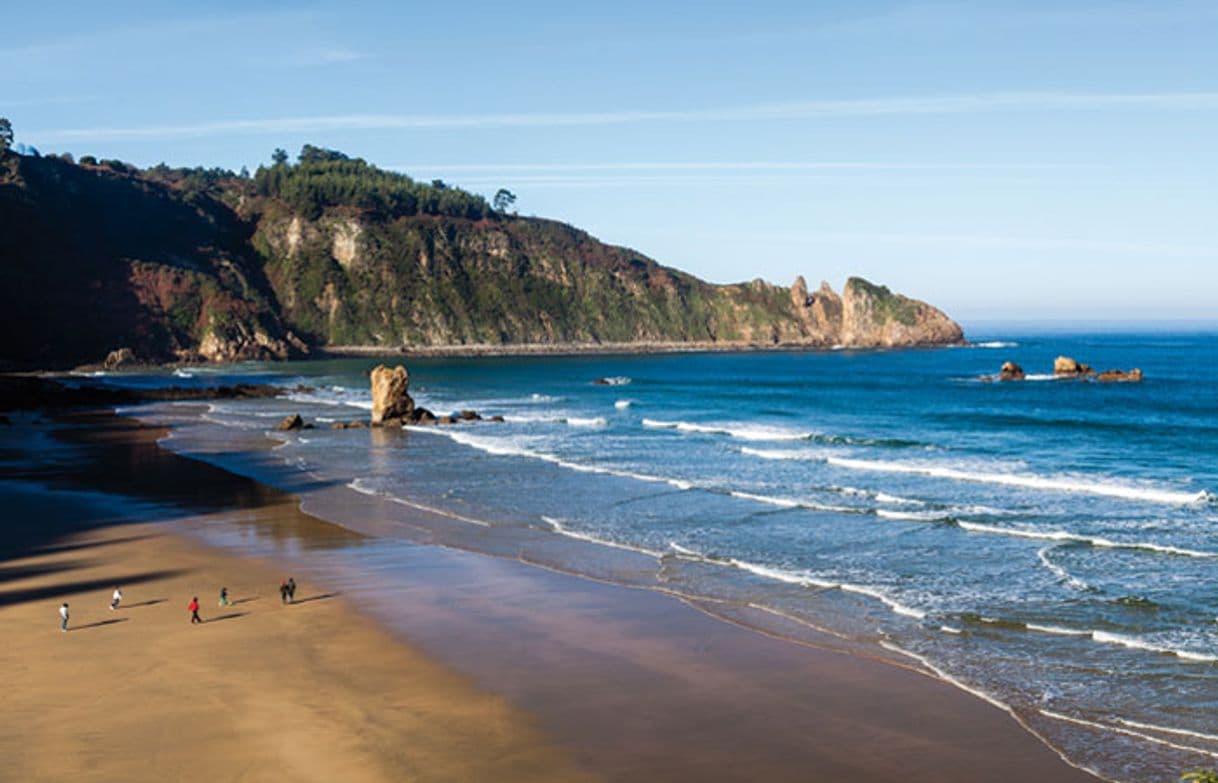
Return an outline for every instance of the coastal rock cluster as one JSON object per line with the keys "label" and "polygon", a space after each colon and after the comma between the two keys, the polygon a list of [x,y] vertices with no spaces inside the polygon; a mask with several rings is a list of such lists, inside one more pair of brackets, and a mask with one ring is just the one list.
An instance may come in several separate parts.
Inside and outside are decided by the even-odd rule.
{"label": "coastal rock cluster", "polygon": [[[1088,365],[1066,356],[1057,356],[1053,366],[1053,377],[1060,379],[1092,379],[1099,382],[1140,382],[1144,379],[1141,369],[1135,368],[1127,371],[1115,369],[1098,372]],[[1013,361],[1006,361],[996,376],[983,376],[982,380],[1014,381],[1025,380],[1027,376],[1023,368]]]}

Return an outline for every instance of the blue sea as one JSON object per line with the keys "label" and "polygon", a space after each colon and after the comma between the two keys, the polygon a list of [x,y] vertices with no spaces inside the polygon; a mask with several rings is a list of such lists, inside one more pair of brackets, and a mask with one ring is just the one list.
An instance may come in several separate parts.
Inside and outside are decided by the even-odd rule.
{"label": "blue sea", "polygon": [[[1003,707],[1072,762],[1118,781],[1169,781],[1183,769],[1218,764],[1218,334],[1024,334],[1009,330],[975,335],[970,347],[880,352],[797,352],[407,360],[415,401],[440,414],[469,408],[507,420],[389,431],[329,429],[332,422],[368,417],[368,369],[386,359],[350,359],[183,369],[167,379],[190,386],[245,381],[278,383],[293,389],[285,398],[139,407],[125,412],[178,426],[166,446],[250,472],[250,438],[275,441],[264,457],[333,489],[307,510],[378,536],[415,538],[688,596],[772,615],[934,674]],[[1062,353],[1101,369],[1140,367],[1147,378],[1142,384],[1104,384],[1052,378],[1053,359]],[[394,500],[402,520],[345,518],[335,493]],[[1023,382],[986,382],[1007,359],[1020,363],[1030,375]],[[318,428],[294,433],[270,432],[280,417],[297,411]],[[108,375],[118,385],[165,384],[166,375]],[[423,510],[429,525],[409,523]]]}

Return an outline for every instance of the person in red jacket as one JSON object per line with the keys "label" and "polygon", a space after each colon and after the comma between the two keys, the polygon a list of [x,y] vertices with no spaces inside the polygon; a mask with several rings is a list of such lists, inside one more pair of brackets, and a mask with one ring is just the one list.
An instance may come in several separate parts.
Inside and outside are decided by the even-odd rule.
{"label": "person in red jacket", "polygon": [[191,624],[201,623],[203,622],[198,614],[199,610],[199,604],[197,596],[193,597],[187,608],[191,613]]}

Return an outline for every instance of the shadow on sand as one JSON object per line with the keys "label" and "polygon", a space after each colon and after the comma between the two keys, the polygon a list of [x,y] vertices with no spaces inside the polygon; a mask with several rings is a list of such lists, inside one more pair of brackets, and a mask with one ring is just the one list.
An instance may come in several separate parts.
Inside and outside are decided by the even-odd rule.
{"label": "shadow on sand", "polygon": [[235,619],[246,616],[247,613],[243,612],[238,612],[234,613],[230,613],[205,619],[203,624],[209,624],[226,620]]}
{"label": "shadow on sand", "polygon": [[154,605],[166,602],[168,598],[158,598],[156,599],[152,599],[140,602],[120,605],[119,609],[129,609]]}
{"label": "shadow on sand", "polygon": [[250,597],[247,597],[231,601],[229,605],[235,606],[255,601],[260,600],[260,596],[254,596]]}
{"label": "shadow on sand", "polygon": [[69,629],[72,631],[76,631],[127,622],[130,618],[114,618],[76,626]]}
{"label": "shadow on sand", "polygon": [[328,599],[336,597],[341,594],[337,592],[331,592],[312,596],[292,601],[290,605],[302,604],[315,601]]}

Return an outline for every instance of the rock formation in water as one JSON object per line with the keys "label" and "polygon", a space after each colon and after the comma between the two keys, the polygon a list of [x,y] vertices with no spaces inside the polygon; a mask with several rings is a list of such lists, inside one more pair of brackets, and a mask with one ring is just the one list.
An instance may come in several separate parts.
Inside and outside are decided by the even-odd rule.
{"label": "rock formation in water", "polygon": [[1083,364],[1070,357],[1062,356],[1058,356],[1054,362],[1053,372],[1055,376],[1079,377],[1091,375],[1096,373],[1089,365]]}
{"label": "rock formation in water", "polygon": [[1022,380],[1026,378],[1026,373],[1020,365],[1011,361],[1006,361],[1002,366],[998,378],[1001,381]]}
{"label": "rock formation in water", "polygon": [[396,421],[400,424],[410,420],[413,416],[415,409],[414,402],[408,393],[409,383],[409,374],[405,366],[399,365],[391,369],[384,365],[378,365],[370,374],[372,400],[371,422],[375,426],[380,426]]}

